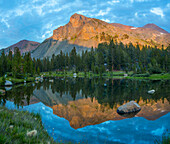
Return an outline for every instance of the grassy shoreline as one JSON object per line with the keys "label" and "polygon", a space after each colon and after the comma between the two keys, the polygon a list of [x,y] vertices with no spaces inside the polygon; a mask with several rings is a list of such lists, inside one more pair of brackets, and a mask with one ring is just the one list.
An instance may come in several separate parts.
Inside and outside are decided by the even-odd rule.
{"label": "grassy shoreline", "polygon": [[[43,143],[52,144],[57,142],[54,142],[53,138],[50,137],[47,132],[43,127],[40,115],[32,113],[30,113],[26,111],[10,110],[3,106],[0,106],[0,143],[15,143],[19,144],[26,143]],[[29,131],[30,132],[34,130],[38,131],[37,132],[36,134],[32,135],[28,135]]]}
{"label": "grassy shoreline", "polygon": [[[106,72],[101,74],[97,74],[90,72],[81,72],[75,73],[70,71],[68,72],[43,72],[39,75],[44,75],[42,76],[46,78],[59,77],[75,77],[86,78],[101,77],[105,78],[122,79],[128,79],[145,80],[168,80],[170,79],[170,75],[169,73],[161,74],[153,74],[145,77],[143,76],[138,76],[134,75],[133,77],[133,72],[129,72],[128,75],[129,76],[123,76],[127,74],[126,73],[122,71],[120,71]],[[20,79],[11,77],[7,77],[6,80],[12,81],[13,85],[25,83],[26,80],[26,83],[35,81],[35,77],[29,77],[25,80],[26,79]],[[0,84],[2,87],[2,77],[0,77]]]}
{"label": "grassy shoreline", "polygon": [[[29,77],[25,80],[26,79],[20,79],[11,77],[7,77],[6,80],[11,81],[13,85],[18,84],[20,84],[25,83],[26,80],[26,83],[34,81],[35,81],[35,78],[33,77]],[[3,80],[2,79],[4,78],[0,77],[0,85],[2,85]]]}
{"label": "grassy shoreline", "polygon": [[95,74],[91,72],[80,72],[77,74],[76,75],[72,72],[57,72],[59,73],[51,72],[44,72],[40,74],[43,75],[43,76],[48,78],[53,77],[83,77],[81,78],[85,77],[89,78],[98,77],[108,78],[123,79],[130,79],[143,80],[141,79],[148,80],[169,80],[170,78],[170,74],[166,73],[167,74],[153,74],[146,77],[130,76],[134,73],[130,72],[129,71],[128,76],[123,76],[127,73],[121,71],[118,71],[114,72],[108,72],[101,74]]}

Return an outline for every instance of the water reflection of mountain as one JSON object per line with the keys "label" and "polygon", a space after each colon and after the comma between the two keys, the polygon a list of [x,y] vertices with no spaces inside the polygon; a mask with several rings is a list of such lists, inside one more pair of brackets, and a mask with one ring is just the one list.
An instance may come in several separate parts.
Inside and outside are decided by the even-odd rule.
{"label": "water reflection of mountain", "polygon": [[[136,115],[147,119],[152,120],[156,119],[167,113],[170,109],[169,105],[170,97],[169,95],[170,91],[170,81],[151,81],[129,80],[124,79],[120,80],[97,78],[90,79],[84,78],[56,78],[53,82],[49,82],[49,79],[46,79],[42,82],[34,84],[29,84],[17,86],[18,87],[14,86],[11,90],[7,91],[5,96],[0,96],[0,102],[3,102],[5,105],[6,100],[14,101],[17,106],[21,105],[22,106],[31,104],[36,103],[41,101],[46,105],[52,107],[54,111],[54,113],[69,120],[72,127],[76,128],[98,123],[108,120],[112,120],[123,119],[124,117],[119,116],[116,112],[117,107],[134,99],[143,109]],[[153,95],[148,94],[147,91],[153,89],[156,91]]]}
{"label": "water reflection of mountain", "polygon": [[[124,101],[136,100],[139,101],[141,97],[145,102],[149,99],[156,100],[167,98],[168,102],[170,99],[169,95],[170,91],[170,81],[150,81],[128,80],[123,80],[101,79],[97,79],[99,78],[91,79],[85,79],[81,78],[73,79],[67,78],[69,79],[57,79],[53,81],[55,82],[50,84],[48,80],[44,82],[37,85],[37,88],[38,89],[34,90],[34,95],[40,100],[46,104],[50,106],[57,104],[67,104],[69,100],[70,101],[89,97],[93,98],[94,96],[98,101],[99,103],[104,104],[109,104],[111,108],[118,104],[123,104]],[[152,95],[150,95],[146,92],[151,89],[155,89],[156,93]]]}
{"label": "water reflection of mountain", "polygon": [[[66,92],[63,92],[61,96],[61,93],[56,92],[52,92],[51,86],[50,85],[49,89],[45,90],[44,90],[42,86],[40,89],[38,89],[34,90],[33,94],[35,97],[46,105],[51,106],[61,104],[65,104],[65,106],[68,102],[73,100],[73,97],[71,96],[72,95]],[[82,98],[82,93],[81,91],[78,93],[76,93],[75,100],[82,99],[83,97]]]}
{"label": "water reflection of mountain", "polygon": [[[63,117],[69,121],[71,126],[74,128],[78,128],[83,127],[89,125],[99,124],[99,123],[110,120],[119,120],[124,119],[126,118],[121,116],[116,112],[119,105],[118,103],[114,108],[112,108],[108,105],[103,105],[97,102],[99,101],[95,99],[94,97],[92,101],[91,98],[86,98],[88,99],[82,99],[74,101],[70,101],[67,105],[58,104],[60,105],[55,105],[52,107],[53,111],[53,113],[61,117]],[[139,101],[139,105],[141,106],[141,111],[135,116],[139,117],[143,117],[149,120],[153,120],[157,119],[162,116],[166,114],[170,111],[170,107],[169,103],[166,98],[163,100],[161,99],[156,102],[154,100],[148,101],[143,101],[142,97]]]}

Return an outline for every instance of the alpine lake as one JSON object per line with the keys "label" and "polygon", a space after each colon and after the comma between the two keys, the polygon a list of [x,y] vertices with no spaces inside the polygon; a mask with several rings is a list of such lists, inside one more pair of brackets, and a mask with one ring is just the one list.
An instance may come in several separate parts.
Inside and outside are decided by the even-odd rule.
{"label": "alpine lake", "polygon": [[[41,114],[42,122],[49,135],[59,142],[86,143],[96,144],[101,143],[124,143],[145,144],[153,143],[157,140],[161,140],[163,134],[170,131],[170,80],[142,80],[120,79],[92,78],[72,78],[67,77],[63,78],[44,78],[43,81],[23,84],[5,88],[6,92],[4,96],[0,96],[1,105],[5,105],[8,109],[17,109]],[[133,100],[140,105],[141,109],[138,113],[125,115],[120,115],[116,112],[118,107],[130,101]],[[148,91],[154,89],[156,93],[148,94]]]}

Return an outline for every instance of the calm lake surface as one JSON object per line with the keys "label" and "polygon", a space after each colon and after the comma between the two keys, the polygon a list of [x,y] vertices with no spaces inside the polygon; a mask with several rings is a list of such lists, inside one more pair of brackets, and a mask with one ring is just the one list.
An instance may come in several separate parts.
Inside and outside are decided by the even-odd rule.
{"label": "calm lake surface", "polygon": [[[1,105],[5,105],[7,107],[13,109],[27,110],[31,112],[40,113],[42,117],[43,125],[50,135],[57,141],[67,142],[71,141],[73,142],[96,143],[153,143],[155,139],[160,140],[163,133],[170,130],[170,87],[170,81],[159,81],[129,80],[123,79],[119,80],[113,79],[95,78],[91,79],[85,78],[55,78],[53,79],[46,79],[42,82],[30,83],[23,85],[18,85],[8,88],[5,96],[0,96]],[[119,106],[134,99],[141,107],[141,111],[137,114],[121,116],[116,112]],[[147,93],[147,91],[153,89],[156,91],[153,95]]]}

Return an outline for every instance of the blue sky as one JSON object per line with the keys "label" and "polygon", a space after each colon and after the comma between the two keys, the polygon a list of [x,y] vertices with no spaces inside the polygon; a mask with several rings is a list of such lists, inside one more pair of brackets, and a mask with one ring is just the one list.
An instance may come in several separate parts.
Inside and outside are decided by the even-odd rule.
{"label": "blue sky", "polygon": [[69,22],[70,16],[75,13],[83,14],[88,17],[98,18],[110,23],[119,23],[132,26],[139,27],[144,25],[148,23],[153,23],[170,32],[170,0],[71,0],[73,1],[67,0],[0,0],[0,49],[7,47],[19,41],[24,39],[41,42],[52,35],[54,29],[58,28],[59,26],[64,25]]}

